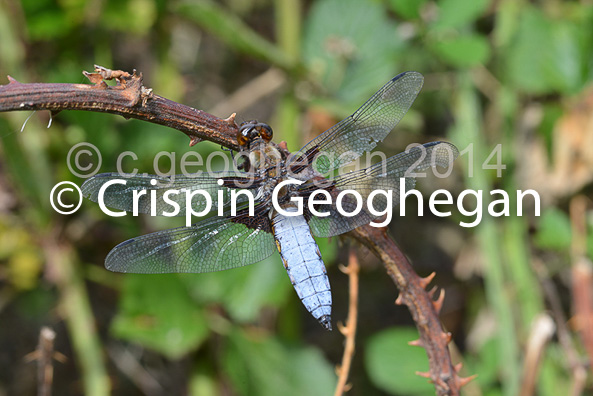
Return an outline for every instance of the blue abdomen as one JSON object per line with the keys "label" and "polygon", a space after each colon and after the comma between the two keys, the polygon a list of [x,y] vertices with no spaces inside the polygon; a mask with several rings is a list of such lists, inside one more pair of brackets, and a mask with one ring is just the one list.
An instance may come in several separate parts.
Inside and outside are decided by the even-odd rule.
{"label": "blue abdomen", "polygon": [[[308,224],[302,215],[292,216],[285,216],[275,212],[273,219],[273,225],[277,246],[291,281],[299,297],[307,309],[326,329],[331,330],[331,294],[329,282],[319,249],[311,234]],[[291,212],[296,212],[296,208],[290,207],[285,210]]]}

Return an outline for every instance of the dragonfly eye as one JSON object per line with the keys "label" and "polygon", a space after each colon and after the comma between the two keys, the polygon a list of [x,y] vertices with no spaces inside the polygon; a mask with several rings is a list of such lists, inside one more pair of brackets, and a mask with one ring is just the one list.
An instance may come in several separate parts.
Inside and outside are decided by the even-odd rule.
{"label": "dragonfly eye", "polygon": [[238,143],[241,148],[245,148],[248,146],[249,140],[249,133],[242,129],[241,128],[237,134],[237,139]]}
{"label": "dragonfly eye", "polygon": [[260,131],[260,136],[267,142],[271,141],[273,137],[273,133],[272,129],[269,125],[262,123],[260,125],[259,123]]}
{"label": "dragonfly eye", "polygon": [[237,139],[239,146],[243,149],[248,148],[249,144],[254,138],[257,134],[255,130],[258,124],[256,120],[248,121],[242,123],[237,134]]}

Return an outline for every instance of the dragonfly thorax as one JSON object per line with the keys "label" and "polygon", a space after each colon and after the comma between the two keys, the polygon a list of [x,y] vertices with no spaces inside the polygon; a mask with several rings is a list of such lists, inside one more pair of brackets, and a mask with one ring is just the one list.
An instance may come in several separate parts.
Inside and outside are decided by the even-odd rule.
{"label": "dragonfly thorax", "polygon": [[284,166],[283,155],[273,142],[265,142],[259,138],[252,146],[248,153],[247,157],[250,165],[253,171],[265,172],[267,177],[274,177],[279,176],[282,172],[281,168]]}

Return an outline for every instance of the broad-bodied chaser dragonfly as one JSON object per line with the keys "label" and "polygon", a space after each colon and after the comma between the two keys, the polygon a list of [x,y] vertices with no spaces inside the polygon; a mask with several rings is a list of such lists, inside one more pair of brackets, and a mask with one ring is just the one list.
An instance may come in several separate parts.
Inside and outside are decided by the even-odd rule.
{"label": "broad-bodied chaser dragonfly", "polygon": [[[100,174],[86,181],[82,188],[84,195],[97,203],[103,185],[117,179],[125,180],[125,184],[111,184],[102,191],[103,202],[108,207],[130,212],[135,209],[141,213],[170,211],[173,202],[180,206],[183,215],[188,204],[184,195],[168,196],[167,191],[173,189],[184,191],[202,190],[205,194],[194,196],[189,205],[196,211],[205,209],[209,200],[215,209],[222,200],[225,211],[190,226],[160,231],[128,240],[115,247],[107,256],[105,264],[110,271],[137,273],[201,273],[236,268],[261,261],[278,250],[293,286],[306,308],[326,329],[331,330],[331,310],[332,300],[329,282],[319,249],[313,237],[330,237],[342,234],[378,219],[380,211],[397,204],[401,185],[408,191],[415,185],[415,173],[438,165],[447,169],[458,155],[457,147],[447,142],[433,142],[418,146],[364,169],[336,175],[336,171],[370,151],[386,137],[409,109],[423,85],[423,76],[415,72],[407,72],[394,77],[354,113],[308,143],[296,153],[291,154],[282,146],[272,142],[272,129],[266,124],[250,121],[242,124],[237,137],[244,160],[240,170],[211,172],[193,177],[178,175],[173,178],[153,175],[124,176],[116,173]],[[346,216],[340,213],[353,213],[359,202],[351,198],[341,199],[343,210],[339,211],[335,200],[324,201],[317,198],[311,207],[306,203],[319,188],[325,191],[334,199],[340,192],[355,190],[366,200],[375,190],[392,191],[392,201],[385,195],[374,194],[373,209],[367,203],[357,214]],[[235,214],[229,210],[231,193],[249,190],[254,196],[253,215],[249,215],[249,199],[240,193]],[[282,182],[293,180],[301,184],[287,184],[276,193],[281,210],[276,210],[272,203],[273,190]],[[297,209],[295,198],[301,198],[304,202],[302,214],[296,215]],[[141,190],[149,191],[134,201],[134,194]]]}

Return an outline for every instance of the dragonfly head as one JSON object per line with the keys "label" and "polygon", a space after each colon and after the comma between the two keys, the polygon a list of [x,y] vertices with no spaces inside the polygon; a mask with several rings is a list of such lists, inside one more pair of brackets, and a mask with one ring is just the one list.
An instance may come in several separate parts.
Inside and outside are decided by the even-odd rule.
{"label": "dragonfly head", "polygon": [[267,143],[271,141],[273,136],[273,132],[271,127],[265,123],[261,123],[255,120],[251,120],[242,123],[240,127],[237,135],[237,139],[241,149],[248,149],[251,143],[255,140],[259,138],[263,139]]}

